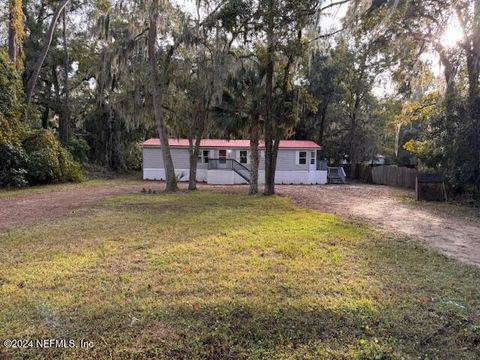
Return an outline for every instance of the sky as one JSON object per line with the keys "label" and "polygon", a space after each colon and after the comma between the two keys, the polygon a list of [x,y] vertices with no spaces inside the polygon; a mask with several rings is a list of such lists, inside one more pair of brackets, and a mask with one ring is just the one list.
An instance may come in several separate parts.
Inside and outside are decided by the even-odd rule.
{"label": "sky", "polygon": [[[338,29],[341,25],[341,20],[345,15],[347,11],[348,7],[348,2],[339,6],[333,7],[332,10],[328,12],[328,16],[323,16],[321,25],[325,30],[332,29]],[[184,11],[192,15],[192,16],[196,14],[196,0],[170,0],[175,4],[179,6]],[[330,4],[333,0],[326,0],[323,6]]]}
{"label": "sky", "polygon": [[[342,25],[342,21],[348,9],[348,2],[339,6],[332,7],[321,19],[320,24],[320,33],[328,33],[340,29]],[[456,46],[462,38],[462,31],[457,19],[453,18],[446,30],[441,36],[441,42],[443,46],[450,47]],[[375,85],[374,94],[379,97],[393,95],[395,91],[392,81],[388,73],[384,73],[379,76]],[[434,75],[441,77],[443,71],[437,54],[432,52],[422,55],[421,60],[429,62]],[[6,44],[6,27],[7,23],[6,19],[7,1],[0,1],[0,44]],[[183,10],[193,16],[196,16],[196,0],[170,0],[176,4]],[[77,29],[84,25],[79,24],[75,21],[75,17],[71,17],[70,21]],[[323,6],[337,0],[326,0]]]}
{"label": "sky", "polygon": [[[321,34],[327,34],[335,31],[341,29],[342,25],[342,20],[346,15],[348,8],[348,2],[339,6],[335,6],[328,10],[322,17],[319,24]],[[382,97],[394,94],[395,90],[390,77],[388,73],[384,73],[379,76],[373,90],[375,96]],[[172,2],[180,7],[185,12],[195,16],[196,14],[196,0],[172,0]],[[328,0],[321,6],[325,6],[336,0]]]}

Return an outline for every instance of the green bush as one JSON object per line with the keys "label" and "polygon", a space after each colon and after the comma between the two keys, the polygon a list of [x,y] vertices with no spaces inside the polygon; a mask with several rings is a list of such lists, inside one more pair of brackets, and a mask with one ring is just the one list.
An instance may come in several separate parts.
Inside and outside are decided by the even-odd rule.
{"label": "green bush", "polygon": [[0,187],[22,187],[28,185],[26,165],[28,160],[24,150],[19,144],[15,145],[6,141],[0,141]]}
{"label": "green bush", "polygon": [[74,160],[82,164],[87,164],[89,161],[88,155],[90,152],[90,147],[85,139],[80,137],[75,136],[70,139],[67,147]]}
{"label": "green bush", "polygon": [[23,104],[24,96],[23,94],[21,77],[14,67],[11,61],[9,61],[8,57],[4,50],[0,49],[0,89],[2,89],[0,92],[0,117],[3,117],[8,120],[19,119],[20,116],[23,110]]}
{"label": "green bush", "polygon": [[83,176],[79,164],[73,161],[69,152],[60,144],[51,131],[45,130],[41,130],[33,132],[27,136],[23,143],[26,152],[28,156],[28,179],[30,184],[43,184],[57,182],[79,182],[83,180]]}
{"label": "green bush", "polygon": [[23,135],[24,131],[24,127],[18,120],[14,119],[7,120],[1,113],[0,116],[0,142],[9,142],[11,143],[15,141],[20,139]]}
{"label": "green bush", "polygon": [[140,145],[136,143],[131,143],[127,148],[127,150],[125,154],[125,165],[128,170],[141,170],[142,166],[142,151]]}
{"label": "green bush", "polygon": [[64,148],[60,146],[58,150],[59,162],[60,168],[60,172],[61,176],[59,180],[62,182],[80,182],[84,181],[84,177],[80,165],[72,159],[71,154]]}
{"label": "green bush", "polygon": [[26,127],[19,121],[24,109],[24,95],[22,89],[21,77],[12,65],[4,51],[0,49],[0,99],[0,186],[4,187],[9,186],[20,187],[29,184],[43,184],[53,182],[77,182],[82,180],[83,176],[79,165],[73,161],[69,152],[61,145],[51,131],[43,130],[28,132]]}

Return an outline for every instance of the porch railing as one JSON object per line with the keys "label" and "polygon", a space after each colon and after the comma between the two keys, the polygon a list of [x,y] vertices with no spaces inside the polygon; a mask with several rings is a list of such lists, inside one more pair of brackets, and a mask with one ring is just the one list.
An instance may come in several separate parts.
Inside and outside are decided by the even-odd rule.
{"label": "porch railing", "polygon": [[225,158],[215,159],[210,159],[209,157],[208,164],[208,170],[232,170],[248,182],[250,181],[250,170],[246,167],[234,159]]}
{"label": "porch railing", "polygon": [[344,170],[343,167],[328,167],[328,175],[327,175],[329,184],[330,183],[337,184],[345,184],[346,182],[346,175]]}

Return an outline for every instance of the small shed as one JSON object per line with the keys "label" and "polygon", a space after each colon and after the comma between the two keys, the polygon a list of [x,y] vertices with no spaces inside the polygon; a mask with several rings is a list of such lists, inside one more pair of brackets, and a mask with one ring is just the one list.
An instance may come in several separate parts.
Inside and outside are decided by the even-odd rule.
{"label": "small shed", "polygon": [[424,173],[422,174],[417,174],[415,184],[416,200],[439,201],[447,201],[447,195],[444,180],[442,174],[430,173]]}

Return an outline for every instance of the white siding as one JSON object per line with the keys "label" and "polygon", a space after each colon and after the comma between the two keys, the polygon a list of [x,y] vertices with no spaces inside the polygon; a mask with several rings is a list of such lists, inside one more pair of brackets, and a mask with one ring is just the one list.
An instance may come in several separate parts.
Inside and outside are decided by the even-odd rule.
{"label": "white siding", "polygon": [[[306,164],[297,165],[297,155],[298,151],[305,151],[300,149],[279,149],[276,168],[276,182],[287,184],[293,183],[300,184],[325,183],[324,173],[316,171],[313,173],[309,172],[308,155]],[[161,150],[160,148],[149,148],[147,147],[143,149],[143,166],[145,179],[164,179],[164,168]],[[189,158],[189,153],[188,149],[171,148],[172,157],[177,175],[183,174],[182,180],[188,180]],[[208,164],[200,162],[197,165],[197,180],[202,181],[206,181],[209,176]],[[260,149],[259,182],[263,183],[264,179],[265,159],[265,151]],[[201,155],[203,150],[210,150],[210,158],[218,158],[218,149],[207,149],[201,148]],[[232,149],[228,157],[236,159],[240,149]],[[238,179],[230,180],[230,175],[224,174],[229,179],[227,183],[239,183]],[[218,180],[211,179],[218,184]],[[246,167],[251,168],[249,163]]]}
{"label": "white siding", "polygon": [[279,148],[276,167],[276,171],[308,171],[308,160],[307,164],[297,165],[297,152],[304,150],[290,149],[284,150]]}

